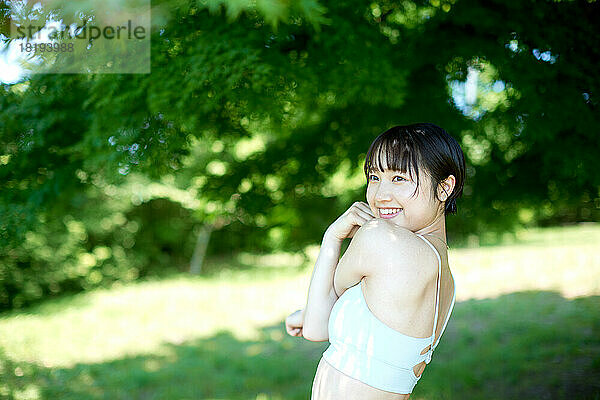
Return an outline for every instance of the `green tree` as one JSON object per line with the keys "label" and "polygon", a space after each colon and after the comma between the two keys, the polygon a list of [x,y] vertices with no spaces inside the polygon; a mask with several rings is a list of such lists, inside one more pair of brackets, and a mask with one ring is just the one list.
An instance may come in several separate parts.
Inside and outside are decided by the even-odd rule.
{"label": "green tree", "polygon": [[[32,75],[20,84],[4,85],[0,95],[0,246],[8,257],[4,265],[31,265],[20,252],[29,233],[51,216],[69,215],[77,208],[78,220],[92,221],[100,216],[82,208],[86,198],[104,199],[108,212],[132,216],[142,203],[165,198],[190,214],[183,232],[210,233],[209,252],[283,247],[297,251],[320,236],[327,225],[353,201],[364,199],[365,180],[360,167],[369,144],[380,133],[393,125],[428,121],[443,127],[461,143],[467,157],[468,176],[458,215],[448,218],[450,242],[470,233],[501,232],[519,225],[598,220],[600,202],[597,149],[600,141],[598,105],[599,79],[595,71],[599,58],[598,1],[432,1],[341,2],[323,7],[314,1],[245,3],[239,2],[165,1],[153,4],[152,73],[147,75]],[[188,258],[202,254],[202,240],[193,239],[187,245]],[[127,236],[103,235],[102,247]],[[130,201],[134,183],[146,182],[135,192],[141,202]],[[81,243],[86,253],[94,251],[90,243]],[[85,7],[86,2],[69,2],[69,6]],[[72,15],[74,9],[63,7],[61,13]],[[477,89],[464,97],[466,87]]]}

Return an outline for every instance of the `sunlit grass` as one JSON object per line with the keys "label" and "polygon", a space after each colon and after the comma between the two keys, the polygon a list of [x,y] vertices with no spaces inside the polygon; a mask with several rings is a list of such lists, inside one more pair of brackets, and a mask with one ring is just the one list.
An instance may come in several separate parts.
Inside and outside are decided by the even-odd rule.
{"label": "sunlit grass", "polygon": [[519,232],[516,243],[512,241],[501,245],[485,247],[450,249],[449,254],[449,261],[457,286],[457,302],[473,298],[482,299],[522,290],[552,290],[557,291],[567,298],[600,294],[600,225],[585,224],[581,226],[573,226],[557,228],[535,229]]}
{"label": "sunlit grass", "polygon": [[200,337],[208,337],[221,330],[229,331],[240,340],[256,338],[257,330],[279,319],[287,309],[284,305],[300,299],[296,278],[290,279],[284,276],[277,280],[256,278],[233,282],[219,278],[209,279],[181,277],[160,281],[139,283],[109,290],[98,290],[60,301],[51,301],[28,312],[7,313],[0,321],[0,345],[9,357],[20,360],[40,363],[45,366],[71,366],[78,362],[99,362],[126,355],[134,355],[156,350],[164,343],[178,344]]}
{"label": "sunlit grass", "polygon": [[[27,310],[0,314],[0,398],[41,399],[194,399],[198,398],[267,399],[307,399],[317,363],[327,344],[286,337],[282,321],[288,313],[304,306],[312,267],[318,252],[317,245],[306,250],[312,260],[303,268],[297,268],[301,260],[295,255],[239,256],[234,263],[255,264],[251,269],[219,272],[208,277],[177,276],[167,279],[142,282],[49,301]],[[411,399],[541,398],[590,398],[600,377],[600,346],[600,285],[600,225],[586,225],[577,227],[544,229],[518,233],[520,242],[481,248],[450,248],[450,264],[457,283],[457,305],[440,346]],[[565,388],[571,388],[571,397],[558,394]],[[550,397],[535,397],[535,393],[551,393]]]}

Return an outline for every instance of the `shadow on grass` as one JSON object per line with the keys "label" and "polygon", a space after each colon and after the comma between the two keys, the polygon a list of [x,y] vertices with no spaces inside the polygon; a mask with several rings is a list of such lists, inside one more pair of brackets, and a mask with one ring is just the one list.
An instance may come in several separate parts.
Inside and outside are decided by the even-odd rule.
{"label": "shadow on grass", "polygon": [[[434,357],[414,391],[411,400],[428,399],[600,399],[600,295],[570,300],[550,291],[528,291],[508,294],[493,299],[471,300],[456,304],[453,315]],[[71,368],[51,368],[15,361],[0,354],[0,398],[82,399],[308,399],[316,367],[327,342],[315,343],[287,336],[282,323],[262,328],[256,341],[240,341],[228,332],[220,332],[209,338],[204,338],[178,344],[166,343],[156,354],[134,356],[97,364],[79,364]]]}

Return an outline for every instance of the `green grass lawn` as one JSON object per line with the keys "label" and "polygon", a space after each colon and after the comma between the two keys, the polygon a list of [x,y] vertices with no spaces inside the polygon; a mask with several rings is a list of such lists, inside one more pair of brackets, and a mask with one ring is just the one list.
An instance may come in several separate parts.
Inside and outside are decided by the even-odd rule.
{"label": "green grass lawn", "polygon": [[[49,301],[27,310],[0,314],[0,399],[308,399],[317,363],[327,345],[286,336],[282,322],[287,314],[304,306],[313,263],[319,247],[308,248],[312,263],[302,266],[299,258],[286,254],[266,256],[240,255],[230,263],[249,264],[248,268],[200,277],[180,276],[94,291]],[[523,231],[515,239],[493,246],[450,249],[450,264],[457,283],[457,304],[434,357],[412,395],[410,400],[455,399],[600,399],[600,223],[580,226]]]}

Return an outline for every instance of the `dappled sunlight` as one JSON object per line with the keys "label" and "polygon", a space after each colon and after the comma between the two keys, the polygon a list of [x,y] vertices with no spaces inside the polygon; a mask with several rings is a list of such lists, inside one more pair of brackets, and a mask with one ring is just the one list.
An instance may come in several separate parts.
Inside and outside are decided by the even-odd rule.
{"label": "dappled sunlight", "polygon": [[[154,346],[136,354],[121,349],[120,353],[100,361],[81,361],[68,365],[49,365],[17,359],[7,354],[7,349],[0,350],[0,388],[4,394],[22,395],[26,389],[30,399],[75,398],[79,399],[106,398],[128,398],[307,399],[321,355],[327,347],[327,342],[317,343],[284,335],[283,321],[266,324],[253,324],[254,338],[240,339],[236,327],[215,330],[209,335],[173,343],[158,337]],[[594,331],[600,320],[597,312],[600,296],[592,296],[570,300],[553,291],[527,291],[508,294],[491,299],[473,299],[457,303],[440,345],[410,399],[432,399],[545,398],[568,393],[577,398],[591,398],[594,388],[590,383],[600,379],[592,361],[597,357],[598,338]],[[75,347],[82,351],[88,344],[79,342]],[[166,318],[162,310],[155,310],[160,318]]]}
{"label": "dappled sunlight", "polygon": [[[62,299],[56,307],[45,305],[27,312],[5,314],[0,325],[0,345],[10,358],[51,366],[68,367],[81,362],[100,362],[121,356],[153,352],[163,343],[179,344],[192,339],[213,335],[217,330],[230,330],[240,339],[256,338],[258,326],[283,320],[285,313],[292,307],[291,300],[296,300],[287,295],[296,284],[294,280],[281,279],[275,284],[270,280],[250,280],[239,282],[183,277],[161,281],[133,284],[112,290],[104,289],[71,297],[73,305]],[[45,331],[45,335],[40,336],[39,331]]]}
{"label": "dappled sunlight", "polygon": [[99,362],[83,362],[68,366],[49,367],[35,363],[16,361],[0,352],[0,363],[3,367],[3,377],[0,387],[5,394],[22,395],[25,387],[32,394],[31,399],[51,399],[65,396],[70,398],[87,399],[99,396],[110,398],[150,397],[155,398],[218,398],[307,399],[310,389],[310,384],[319,355],[324,349],[324,345],[296,339],[278,334],[284,329],[280,324],[257,327],[259,334],[255,340],[242,340],[229,331],[216,331],[209,337],[190,340],[178,344],[162,343],[151,352],[136,355],[124,353],[117,357]]}
{"label": "dappled sunlight", "polygon": [[[103,397],[308,399],[317,364],[328,343],[315,343],[285,334],[284,317],[305,305],[310,278],[319,247],[310,245],[305,251],[309,259],[304,268],[282,268],[281,263],[298,263],[299,259],[290,254],[246,255],[231,263],[248,262],[247,269],[228,270],[209,276],[178,275],[173,277],[126,284],[51,300],[25,310],[6,312],[0,315],[0,392],[13,394],[15,398],[50,399],[63,396],[80,399]],[[600,296],[600,264],[591,230],[549,230],[545,236],[521,236],[522,243],[472,248],[450,248],[450,266],[457,283],[457,301],[440,344],[410,399],[434,399],[528,398],[535,398],[537,394],[570,393],[584,399],[595,389],[588,383],[600,379],[591,361],[597,358]]]}

